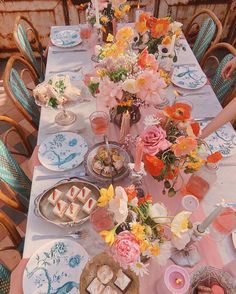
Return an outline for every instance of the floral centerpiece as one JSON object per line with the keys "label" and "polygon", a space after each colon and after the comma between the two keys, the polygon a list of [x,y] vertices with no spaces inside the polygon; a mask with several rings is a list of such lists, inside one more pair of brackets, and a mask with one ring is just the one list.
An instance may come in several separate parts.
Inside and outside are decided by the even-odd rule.
{"label": "floral centerpiece", "polygon": [[202,147],[207,144],[199,137],[200,131],[200,127],[198,123],[191,118],[191,106],[188,104],[180,102],[176,102],[172,105],[166,106],[163,110],[155,115],[146,117],[145,122],[146,128],[141,136],[140,136],[144,143],[144,163],[146,171],[158,181],[164,181],[164,186],[163,193],[168,192],[168,196],[172,197],[176,194],[176,190],[175,186],[180,175],[181,178],[181,170],[185,173],[193,173],[199,169],[203,165],[207,163],[216,163],[223,156],[218,152],[210,155],[206,158],[203,151],[207,149]]}
{"label": "floral centerpiece", "polygon": [[[102,188],[100,191],[101,196],[98,200],[98,206],[102,207],[106,207],[113,213],[114,221],[114,227],[110,230],[104,230],[99,233],[110,247],[110,250],[113,257],[124,268],[128,267],[136,273],[142,275],[148,273],[148,263],[145,262],[152,257],[159,265],[164,265],[171,255],[172,247],[172,239],[175,246],[181,248],[189,242],[190,238],[186,237],[186,233],[190,230],[192,226],[189,220],[190,213],[186,211],[182,211],[174,217],[170,217],[165,206],[161,203],[152,203],[152,197],[148,194],[143,197],[138,199],[136,190],[133,185],[125,188],[118,186],[114,189],[111,184],[108,189]],[[169,228],[169,236],[167,239],[165,228]]]}
{"label": "floral centerpiece", "polygon": [[135,45],[138,49],[142,50],[146,47],[148,47],[148,51],[153,54],[158,51],[158,45],[163,45],[167,46],[171,44],[172,37],[174,36],[178,39],[182,33],[181,26],[182,28],[182,23],[172,20],[171,17],[160,18],[156,18],[151,16],[147,13],[141,13],[138,20],[135,24],[137,35],[135,41]]}
{"label": "floral centerpiece", "polygon": [[[99,19],[100,23],[102,26],[102,30],[104,33],[104,41],[106,41],[106,36],[107,38],[108,33],[113,33],[115,29],[115,22],[113,21],[118,21],[124,19],[126,15],[129,11],[130,9],[130,5],[128,5],[126,0],[98,0],[99,15]],[[93,0],[92,0],[86,11],[86,15],[87,21],[89,24],[94,25],[96,21],[95,1]]]}
{"label": "floral centerpiece", "polygon": [[147,48],[143,50],[140,54],[136,53],[130,48],[130,44],[134,36],[134,32],[131,27],[126,27],[119,30],[116,35],[115,38],[111,35],[108,36],[110,43],[106,44],[102,47],[100,46],[96,46],[96,52],[99,62],[96,66],[94,73],[90,75],[88,79],[85,81],[91,92],[96,96],[98,103],[113,110],[114,114],[113,116],[121,115],[128,110],[131,114],[131,121],[136,122],[139,106],[144,105],[157,105],[162,103],[166,99],[165,94],[165,90],[166,84],[164,80],[160,75],[157,62],[154,55],[148,53]]}

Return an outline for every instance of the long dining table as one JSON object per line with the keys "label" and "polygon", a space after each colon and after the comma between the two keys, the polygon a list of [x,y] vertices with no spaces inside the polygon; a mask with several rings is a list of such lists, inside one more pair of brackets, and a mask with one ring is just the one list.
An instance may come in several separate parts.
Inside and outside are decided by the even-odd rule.
{"label": "long dining table", "polygon": [[[84,171],[84,165],[82,164],[73,170],[62,172],[54,172],[47,169],[41,165],[35,166],[32,182],[32,188],[29,206],[27,226],[25,239],[24,258],[29,258],[38,249],[47,242],[52,239],[46,235],[52,234],[63,236],[68,232],[68,228],[63,228],[50,223],[39,217],[35,210],[35,201],[38,195],[61,180],[73,177],[79,177]],[[53,46],[49,47],[46,71],[46,79],[56,72],[65,74],[66,72],[70,75],[74,85],[81,86],[81,82],[83,74],[92,70],[94,65],[91,59],[92,51],[86,42],[70,49],[64,49]],[[37,144],[40,145],[48,135],[61,131],[69,131],[78,133],[84,137],[90,148],[94,142],[93,134],[90,127],[89,115],[100,107],[96,103],[96,99],[88,95],[89,100],[75,104],[71,110],[77,114],[77,119],[75,123],[69,126],[64,127],[57,125],[54,121],[57,111],[52,109],[42,107],[39,127]],[[192,214],[192,220],[201,222],[214,208],[214,205],[223,198],[229,201],[235,200],[235,192],[236,154],[228,158],[224,158],[217,173],[217,180],[200,204],[199,208]],[[233,245],[230,235],[221,240],[216,242],[210,233],[200,240],[197,244],[202,260],[193,268],[188,268],[189,272],[202,265],[210,265],[222,269],[224,265],[236,258],[236,250]],[[209,83],[207,83],[201,90],[206,95],[198,95],[199,90],[191,90],[191,95],[183,97],[178,97],[178,99],[190,101],[193,106],[193,117],[200,118],[215,116],[222,108]],[[154,180],[151,176],[147,175],[142,179],[144,191],[149,193],[153,196],[154,200],[165,204],[172,215],[183,209],[181,202],[182,197],[179,192],[173,199],[161,193],[161,184]],[[104,242],[93,229],[89,222],[82,225],[82,227],[88,234],[87,238],[82,238],[78,241],[86,250],[91,258],[106,249]],[[149,270],[149,275],[145,275],[141,280],[140,285],[140,294],[146,293],[155,294],[158,280],[162,275],[166,266],[161,266],[151,260]],[[199,65],[193,53],[184,37],[180,42],[185,46],[186,50],[179,49],[177,52],[178,58],[176,65],[185,63]],[[131,128],[131,134],[140,134],[143,128],[142,121],[146,114],[154,113],[156,109],[151,107],[142,111],[142,117],[140,122]],[[118,141],[119,131],[116,125],[110,124],[109,129],[109,140]],[[51,28],[51,34],[66,29],[78,30],[80,26],[61,26]],[[170,102],[174,100],[174,87],[172,84],[167,87],[167,96]],[[82,67],[81,72],[69,72],[70,69]],[[35,235],[42,235],[44,238],[36,240]],[[232,131],[232,126],[228,125],[226,130]],[[84,47],[86,51],[77,51]],[[184,93],[190,93],[186,89]],[[168,265],[172,263],[172,261],[168,261]]]}

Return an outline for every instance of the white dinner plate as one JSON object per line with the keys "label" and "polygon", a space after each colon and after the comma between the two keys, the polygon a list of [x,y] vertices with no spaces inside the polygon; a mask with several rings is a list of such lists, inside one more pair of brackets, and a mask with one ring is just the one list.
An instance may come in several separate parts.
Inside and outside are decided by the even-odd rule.
{"label": "white dinner plate", "polygon": [[80,165],[83,161],[84,157],[88,150],[88,146],[84,138],[76,133],[68,132],[60,132],[51,135],[46,138],[41,144],[39,148],[38,155],[39,160],[41,164],[50,170],[57,171],[63,171],[72,169]]}
{"label": "white dinner plate", "polygon": [[236,231],[235,229],[232,233],[232,239],[235,250],[236,248]]}
{"label": "white dinner plate", "polygon": [[[236,133],[231,124],[229,123],[227,124],[226,124],[215,132],[208,136],[205,140],[209,147],[212,152],[220,151],[223,157],[228,157],[236,153]],[[200,122],[200,125],[202,129],[210,122]]]}
{"label": "white dinner plate", "polygon": [[60,293],[79,294],[79,282],[82,271],[89,259],[88,255],[84,248],[73,240],[65,239],[58,239],[48,243],[41,247],[33,254],[28,262],[23,275],[23,286],[24,294]]}
{"label": "white dinner plate", "polygon": [[198,89],[202,87],[206,84],[207,80],[206,76],[201,69],[201,68],[196,65],[179,65],[174,67],[174,70],[171,79],[172,83],[181,88],[192,90],[194,89]]}
{"label": "white dinner plate", "polygon": [[64,30],[53,34],[51,38],[52,44],[58,47],[65,48],[73,47],[76,46],[82,42],[82,40],[78,31],[72,30]]}

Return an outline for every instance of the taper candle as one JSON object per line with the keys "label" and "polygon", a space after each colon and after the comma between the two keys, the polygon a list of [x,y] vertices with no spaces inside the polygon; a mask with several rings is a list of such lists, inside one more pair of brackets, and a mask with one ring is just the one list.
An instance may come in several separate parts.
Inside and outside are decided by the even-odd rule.
{"label": "taper candle", "polygon": [[204,233],[206,230],[210,225],[217,217],[222,211],[225,208],[221,205],[217,207],[205,218],[205,219],[202,223],[197,226],[197,230],[201,233]]}
{"label": "taper candle", "polygon": [[122,116],[122,119],[120,133],[120,143],[124,143],[125,137],[129,134],[130,128],[130,115],[129,111],[125,111]]}
{"label": "taper candle", "polygon": [[141,168],[141,164],[143,155],[144,143],[141,138],[140,138],[136,146],[135,161],[134,170],[137,172],[139,172]]}
{"label": "taper candle", "polygon": [[95,2],[95,8],[96,22],[96,27],[99,28],[100,24],[99,15],[99,11],[98,0],[95,0],[94,4]]}
{"label": "taper candle", "polygon": [[173,56],[174,54],[175,43],[176,39],[176,35],[174,34],[172,37],[170,48],[169,53],[169,55]]}

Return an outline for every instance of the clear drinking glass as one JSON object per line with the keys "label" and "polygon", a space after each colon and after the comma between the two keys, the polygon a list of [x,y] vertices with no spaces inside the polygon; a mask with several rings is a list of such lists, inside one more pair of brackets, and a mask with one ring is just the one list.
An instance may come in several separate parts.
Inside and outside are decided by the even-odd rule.
{"label": "clear drinking glass", "polygon": [[110,230],[114,227],[113,214],[105,207],[99,207],[101,208],[97,208],[90,216],[90,221],[93,226],[94,230],[98,232],[105,230]]}
{"label": "clear drinking glass", "polygon": [[80,27],[80,36],[83,41],[85,41],[86,45],[88,45],[88,41],[91,37],[92,33],[92,28],[90,24],[86,23],[85,24],[81,24]]}
{"label": "clear drinking glass", "polygon": [[67,110],[63,107],[63,110],[58,113],[55,118],[55,123],[59,124],[57,125],[65,126],[73,124],[76,120],[77,119],[77,115],[74,112]]}
{"label": "clear drinking glass", "polygon": [[95,135],[105,135],[108,129],[109,119],[109,118],[108,114],[102,111],[95,111],[89,117],[92,130]]}

